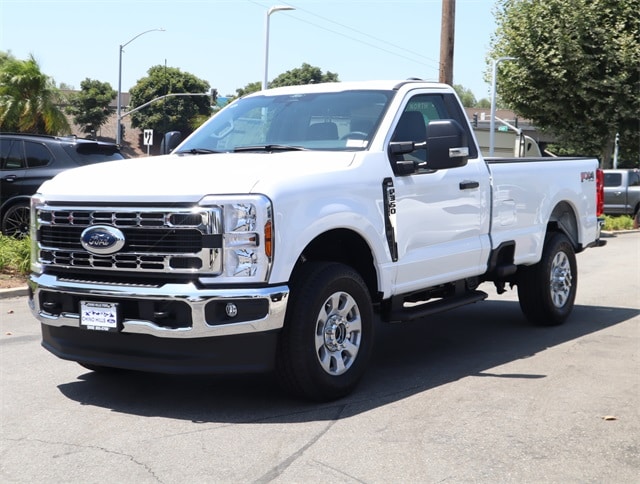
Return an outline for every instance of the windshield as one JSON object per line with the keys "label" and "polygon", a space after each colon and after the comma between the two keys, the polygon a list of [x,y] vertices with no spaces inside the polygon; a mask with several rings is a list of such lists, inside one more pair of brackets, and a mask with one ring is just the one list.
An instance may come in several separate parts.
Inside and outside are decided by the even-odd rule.
{"label": "windshield", "polygon": [[259,150],[268,151],[294,149],[349,151],[366,149],[395,91],[383,91],[364,90],[339,92],[257,96],[240,99],[218,113],[179,147],[177,153],[223,152]]}

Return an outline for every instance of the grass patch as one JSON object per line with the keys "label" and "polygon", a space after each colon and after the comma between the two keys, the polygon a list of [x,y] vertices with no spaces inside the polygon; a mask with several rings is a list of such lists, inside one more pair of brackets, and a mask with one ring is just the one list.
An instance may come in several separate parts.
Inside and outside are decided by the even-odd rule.
{"label": "grass patch", "polygon": [[605,219],[603,230],[607,231],[628,230],[633,229],[633,217],[626,215],[604,215],[604,221]]}
{"label": "grass patch", "polygon": [[27,275],[30,270],[30,238],[26,237],[21,239],[0,235],[0,271],[7,273],[15,273],[23,275]]}

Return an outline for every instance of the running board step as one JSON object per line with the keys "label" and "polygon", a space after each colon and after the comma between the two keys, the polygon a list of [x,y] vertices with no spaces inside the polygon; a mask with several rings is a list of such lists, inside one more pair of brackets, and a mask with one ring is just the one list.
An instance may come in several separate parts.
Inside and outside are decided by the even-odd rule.
{"label": "running board step", "polygon": [[462,295],[449,298],[441,299],[431,302],[427,302],[411,307],[402,307],[392,310],[389,315],[389,321],[406,321],[420,318],[449,310],[469,304],[481,301],[487,298],[488,294],[482,291],[472,291]]}

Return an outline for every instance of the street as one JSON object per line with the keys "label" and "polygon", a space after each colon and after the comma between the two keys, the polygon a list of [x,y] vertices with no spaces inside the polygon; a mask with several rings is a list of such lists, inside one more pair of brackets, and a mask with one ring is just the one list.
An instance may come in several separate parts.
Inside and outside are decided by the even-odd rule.
{"label": "street", "polygon": [[640,472],[640,232],[607,236],[607,245],[578,254],[579,279],[576,306],[568,322],[559,327],[544,328],[528,326],[520,312],[515,289],[499,296],[489,283],[480,287],[491,295],[489,300],[422,320],[379,327],[373,360],[363,382],[350,397],[324,405],[292,400],[282,393],[271,376],[215,377],[188,377],[120,372],[97,375],[72,362],[58,359],[40,347],[40,327],[27,308],[26,297],[0,299],[0,370],[1,426],[0,481],[8,483],[314,483],[432,483],[441,482],[534,483],[637,482]]}

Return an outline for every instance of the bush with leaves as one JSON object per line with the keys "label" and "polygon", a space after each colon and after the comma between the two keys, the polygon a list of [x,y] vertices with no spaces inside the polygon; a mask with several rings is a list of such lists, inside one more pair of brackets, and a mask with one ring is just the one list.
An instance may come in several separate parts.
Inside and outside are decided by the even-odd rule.
{"label": "bush with leaves", "polygon": [[26,275],[30,270],[30,237],[16,238],[0,235],[0,272],[7,274],[19,274]]}

